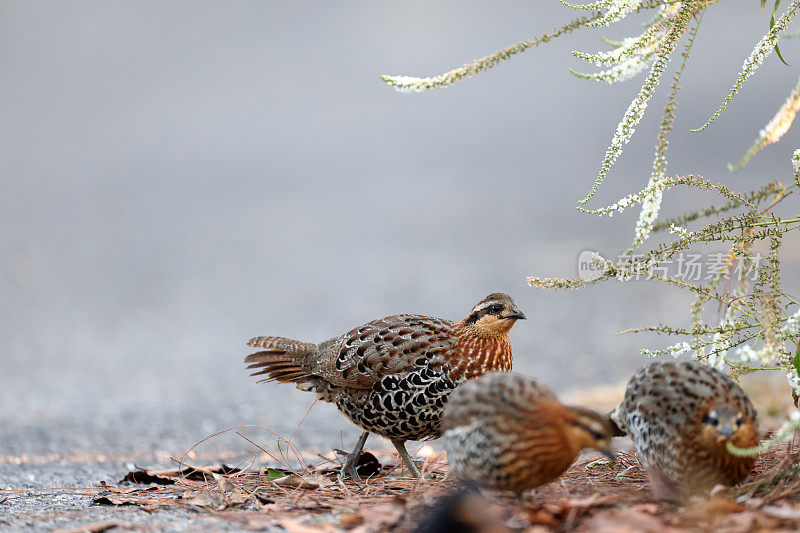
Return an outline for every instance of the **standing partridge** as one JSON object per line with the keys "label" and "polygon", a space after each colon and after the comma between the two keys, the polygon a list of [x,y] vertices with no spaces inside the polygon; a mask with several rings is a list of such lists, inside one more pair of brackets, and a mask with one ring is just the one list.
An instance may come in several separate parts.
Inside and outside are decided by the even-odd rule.
{"label": "standing partridge", "polygon": [[757,412],[749,399],[738,385],[723,373],[697,362],[652,363],[637,371],[628,384],[624,399],[612,413],[611,417],[621,430],[631,436],[641,462],[647,468],[653,494],[656,498],[679,501],[681,496],[706,493],[716,485],[734,485],[748,475],[754,464],[755,458],[733,456],[726,450],[726,443],[731,442],[738,447],[751,447],[758,444]]}
{"label": "standing partridge", "polygon": [[405,449],[405,441],[440,437],[440,419],[450,394],[462,381],[479,376],[489,371],[506,371],[512,368],[512,354],[508,333],[517,320],[526,318],[509,295],[495,292],[477,303],[463,320],[456,322],[420,315],[402,314],[371,321],[341,336],[317,344],[276,337],[255,337],[247,345],[260,350],[245,359],[254,375],[267,375],[262,381],[294,382],[299,389],[315,392],[322,401],[334,403],[341,412],[364,431],[342,469],[356,480],[355,464],[370,432],[390,439],[413,476],[419,477],[419,472]]}
{"label": "standing partridge", "polygon": [[456,477],[473,481],[492,488],[514,491],[519,495],[529,489],[554,480],[571,465],[583,448],[595,448],[613,459],[613,454],[609,449],[615,428],[608,416],[583,408],[565,406],[547,389],[533,380],[511,373],[492,373],[462,385],[451,397],[443,419],[449,468]]}

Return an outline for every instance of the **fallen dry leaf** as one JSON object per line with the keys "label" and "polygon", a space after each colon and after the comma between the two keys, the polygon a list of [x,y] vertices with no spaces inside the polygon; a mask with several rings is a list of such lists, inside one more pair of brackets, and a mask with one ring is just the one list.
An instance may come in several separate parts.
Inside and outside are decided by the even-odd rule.
{"label": "fallen dry leaf", "polygon": [[365,510],[364,515],[364,523],[350,530],[355,533],[369,533],[385,531],[398,524],[405,515],[406,511],[405,505],[397,501],[389,503],[377,504]]}
{"label": "fallen dry leaf", "polygon": [[306,489],[310,490],[320,488],[324,488],[334,484],[330,479],[319,473],[311,473],[303,476],[295,474],[291,474],[273,480],[274,484],[284,487]]}
{"label": "fallen dry leaf", "polygon": [[275,503],[275,500],[266,495],[259,492],[252,493],[258,501],[262,504],[266,505]]}
{"label": "fallen dry leaf", "polygon": [[203,481],[211,478],[214,473],[221,474],[230,474],[240,472],[240,469],[229,467],[223,464],[218,464],[205,467],[194,467],[186,465],[180,468],[157,470],[152,470],[138,469],[127,473],[119,483],[128,482],[142,484],[174,484],[178,479],[183,478],[193,480]]}
{"label": "fallen dry leaf", "polygon": [[186,504],[217,510],[223,510],[228,507],[239,505],[246,502],[247,498],[233,482],[225,476],[217,473],[211,474],[217,485],[219,492],[212,490],[206,490],[194,495],[188,490],[184,497]]}
{"label": "fallen dry leaf", "polygon": [[257,531],[269,529],[274,528],[275,522],[274,520],[259,519],[249,518],[245,525],[245,529],[249,531]]}
{"label": "fallen dry leaf", "polygon": [[217,473],[212,473],[213,478],[217,483],[221,493],[222,493],[224,498],[229,505],[236,505],[244,503],[247,498],[227,477]]}
{"label": "fallen dry leaf", "polygon": [[339,520],[339,524],[341,528],[347,529],[351,529],[363,524],[365,520],[363,516],[359,513],[348,513],[340,516]]}
{"label": "fallen dry leaf", "polygon": [[320,487],[316,482],[308,481],[304,477],[292,474],[273,480],[273,483],[280,486],[293,488],[308,489],[316,489]]}
{"label": "fallen dry leaf", "polygon": [[595,505],[599,498],[599,494],[595,493],[587,497],[582,497],[572,498],[568,499],[565,503],[570,507],[591,507]]}
{"label": "fallen dry leaf", "polygon": [[146,470],[141,469],[129,472],[118,482],[121,483],[129,482],[142,485],[143,484],[159,484],[166,485],[175,483],[176,479],[179,475],[178,471],[174,469],[164,470]]}
{"label": "fallen dry leaf", "polygon": [[223,510],[227,505],[221,495],[211,491],[204,491],[199,494],[192,497],[186,500],[186,503],[190,505],[217,510]]}
{"label": "fallen dry leaf", "polygon": [[290,533],[338,533],[336,529],[328,524],[321,524],[317,526],[312,526],[306,525],[297,520],[291,519],[283,519],[278,522],[279,525]]}
{"label": "fallen dry leaf", "polygon": [[558,526],[559,522],[551,513],[541,509],[540,510],[526,509],[523,515],[525,520],[531,524],[536,525],[543,525],[553,527]]}
{"label": "fallen dry leaf", "polygon": [[113,487],[106,485],[106,491],[93,499],[92,503],[98,505],[113,505],[117,506],[124,505],[135,505],[141,503],[146,498],[148,494],[157,491],[157,487],[151,487],[143,488],[139,487],[121,488]]}
{"label": "fallen dry leaf", "polygon": [[747,508],[743,504],[720,497],[712,497],[706,504],[704,508],[704,512],[711,514],[725,514],[736,513],[744,511]]}
{"label": "fallen dry leaf", "polygon": [[680,531],[663,523],[659,518],[642,509],[628,508],[612,509],[603,510],[591,516],[580,524],[575,531],[580,532],[603,533],[668,533]]}
{"label": "fallen dry leaf", "polygon": [[98,496],[93,499],[92,503],[96,505],[113,505],[117,506],[124,505],[133,505],[136,503],[128,499],[122,498],[118,498],[106,496]]}
{"label": "fallen dry leaf", "polygon": [[636,511],[648,514],[654,516],[658,513],[659,509],[658,505],[654,503],[647,503],[645,504],[639,504],[631,506],[630,509]]}
{"label": "fallen dry leaf", "polygon": [[99,533],[117,527],[130,527],[130,524],[126,522],[116,521],[104,521],[100,522],[96,522],[66,529],[57,529],[53,530],[53,533]]}

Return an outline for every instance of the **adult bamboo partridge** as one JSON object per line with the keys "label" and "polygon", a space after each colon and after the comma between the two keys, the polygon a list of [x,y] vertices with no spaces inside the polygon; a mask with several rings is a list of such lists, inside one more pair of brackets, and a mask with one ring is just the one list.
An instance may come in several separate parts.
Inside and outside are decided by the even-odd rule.
{"label": "adult bamboo partridge", "polygon": [[509,295],[495,292],[477,303],[463,320],[456,322],[420,315],[402,314],[371,321],[340,336],[317,344],[277,337],[255,337],[247,345],[260,350],[245,358],[254,375],[267,375],[262,381],[294,382],[299,389],[314,392],[324,401],[335,404],[341,412],[364,431],[341,471],[357,479],[355,464],[370,432],[388,438],[394,445],[411,474],[418,478],[419,472],[405,449],[405,441],[440,437],[440,419],[450,394],[462,381],[477,377],[489,371],[507,371],[513,367],[509,331],[517,320],[526,318]]}
{"label": "adult bamboo partridge", "polygon": [[727,452],[726,443],[731,442],[738,447],[752,447],[759,443],[757,413],[748,397],[734,381],[719,371],[696,362],[666,362],[651,364],[637,371],[628,384],[624,399],[610,416],[623,432],[631,436],[640,459],[648,471],[652,492],[656,498],[677,501],[688,495],[706,493],[716,485],[734,485],[748,475],[754,465],[755,457],[737,457]]}
{"label": "adult bamboo partridge", "polygon": [[513,373],[491,373],[462,385],[451,396],[443,419],[449,468],[456,477],[473,481],[492,488],[514,491],[519,494],[529,489],[554,480],[572,464],[583,448],[595,448],[613,459],[610,444],[615,428],[608,416],[580,407],[569,407],[560,403],[553,393],[533,380]]}

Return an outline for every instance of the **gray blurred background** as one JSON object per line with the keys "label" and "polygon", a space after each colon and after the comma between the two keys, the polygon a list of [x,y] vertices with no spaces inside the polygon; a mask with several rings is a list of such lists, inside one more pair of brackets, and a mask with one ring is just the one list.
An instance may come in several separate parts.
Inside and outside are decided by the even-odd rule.
{"label": "gray blurred background", "polygon": [[[287,437],[314,399],[288,385],[257,385],[244,369],[245,342],[254,335],[278,335],[319,342],[374,318],[406,311],[457,319],[490,291],[508,291],[531,319],[514,327],[515,369],[550,384],[561,393],[622,381],[644,361],[637,348],[663,346],[675,340],[640,336],[614,336],[616,330],[653,323],[687,324],[689,297],[677,290],[644,282],[601,284],[579,292],[545,292],[527,287],[526,275],[575,276],[578,253],[591,248],[612,256],[629,245],[637,209],[605,220],[577,213],[574,206],[590,187],[617,124],[643,78],[614,87],[573,78],[566,67],[592,70],[569,52],[605,48],[599,37],[620,38],[639,32],[643,15],[619,27],[570,34],[452,88],[416,95],[400,95],[380,81],[379,74],[435,75],[566,22],[576,14],[553,1],[327,2],[192,2],[3,2],[0,20],[0,147],[0,264],[0,454],[181,452],[212,432],[239,424],[262,424]],[[669,151],[672,173],[694,172],[748,191],[770,178],[790,181],[790,158],[798,137],[792,130],[780,144],[767,148],[739,175],[729,175],[724,165],[739,158],[795,85],[800,51],[794,40],[782,45],[789,69],[772,55],[708,133],[689,134],[717,108],[770,19],[755,0],[715,4],[708,12],[683,80],[679,113]],[[598,207],[645,186],[666,88],[662,88],[594,203]],[[356,430],[330,406],[318,404],[294,437],[303,448],[351,446]],[[662,214],[678,214],[706,200],[676,191],[667,195]],[[798,254],[793,247],[784,254],[786,285],[796,284]],[[248,449],[250,444],[235,436],[212,440],[209,447]],[[796,197],[781,206],[796,213]]]}

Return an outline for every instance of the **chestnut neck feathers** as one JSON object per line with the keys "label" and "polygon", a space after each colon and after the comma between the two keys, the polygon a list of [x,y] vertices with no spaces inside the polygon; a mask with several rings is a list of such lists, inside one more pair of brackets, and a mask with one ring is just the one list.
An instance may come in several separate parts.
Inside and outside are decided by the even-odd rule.
{"label": "chestnut neck feathers", "polygon": [[502,293],[495,293],[486,297],[473,307],[465,318],[459,322],[453,324],[453,330],[458,339],[458,343],[454,351],[446,356],[447,362],[451,370],[450,374],[451,379],[459,379],[463,377],[470,379],[491,371],[507,371],[512,369],[512,354],[509,333],[515,322],[526,317],[518,308],[511,297]]}

